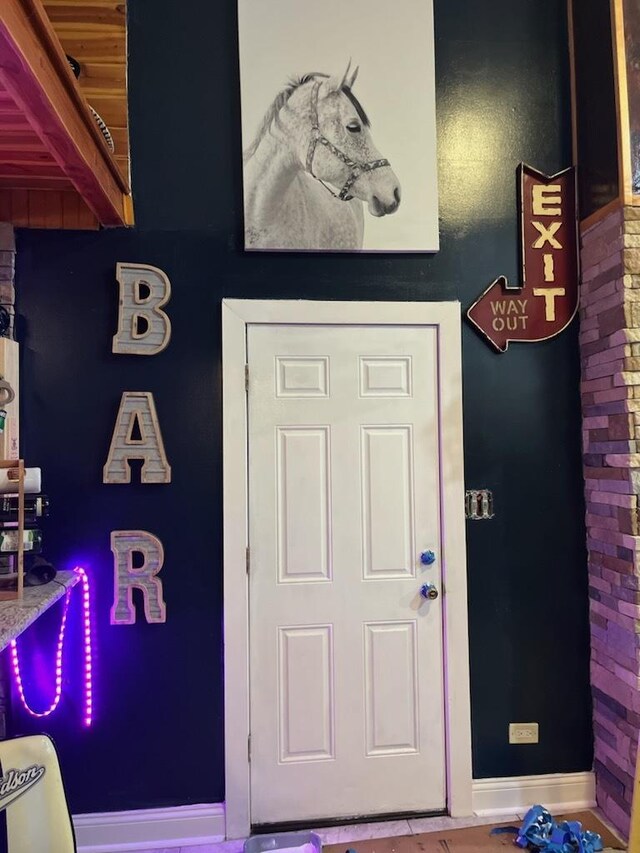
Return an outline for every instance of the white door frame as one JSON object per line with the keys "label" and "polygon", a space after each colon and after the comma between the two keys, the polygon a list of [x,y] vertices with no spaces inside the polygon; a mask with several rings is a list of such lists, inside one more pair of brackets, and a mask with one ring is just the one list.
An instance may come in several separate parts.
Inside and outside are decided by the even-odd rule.
{"label": "white door frame", "polygon": [[300,301],[223,299],[222,303],[224,582],[225,803],[227,838],[244,838],[250,833],[249,700],[249,609],[246,555],[248,540],[248,479],[245,368],[247,356],[247,325],[254,324],[438,326],[438,375],[440,419],[446,418],[447,442],[441,442],[441,487],[442,517],[447,519],[442,540],[442,567],[447,809],[452,816],[472,815],[472,780],[464,492],[462,418],[461,318],[459,303]]}

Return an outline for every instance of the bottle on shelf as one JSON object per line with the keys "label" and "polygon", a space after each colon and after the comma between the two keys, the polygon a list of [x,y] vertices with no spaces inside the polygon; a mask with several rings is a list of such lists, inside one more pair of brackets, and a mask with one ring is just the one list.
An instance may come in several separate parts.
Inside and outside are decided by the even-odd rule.
{"label": "bottle on shelf", "polygon": [[[0,532],[0,555],[14,554],[18,552],[19,537],[17,529],[2,529]],[[42,544],[42,532],[37,529],[25,529],[23,532],[23,546],[24,552],[37,553],[41,550]]]}
{"label": "bottle on shelf", "polygon": [[[49,498],[45,495],[40,494],[36,495],[25,495],[24,502],[24,522],[25,526],[31,526],[36,523],[38,519],[48,517],[49,513]],[[17,525],[18,521],[18,495],[9,494],[5,495],[0,495],[0,527],[6,524]]]}

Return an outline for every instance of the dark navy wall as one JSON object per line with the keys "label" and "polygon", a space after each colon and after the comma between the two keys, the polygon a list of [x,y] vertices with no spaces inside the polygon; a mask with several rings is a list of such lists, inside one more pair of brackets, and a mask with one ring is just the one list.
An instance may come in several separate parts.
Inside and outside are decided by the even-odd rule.
{"label": "dark navy wall", "polygon": [[[73,652],[68,689],[58,715],[45,724],[30,721],[14,702],[13,728],[16,733],[46,728],[58,741],[74,812],[218,801],[224,798],[222,648],[220,306],[221,297],[419,300],[460,300],[465,308],[499,273],[517,278],[516,167],[520,159],[551,173],[571,163],[567,41],[564,0],[436,0],[437,73],[442,249],[436,256],[249,256],[242,253],[241,169],[235,3],[204,0],[129,0],[131,117],[136,230],[95,233],[20,232],[18,277],[23,401],[23,449],[29,465],[41,465],[53,510],[47,529],[47,552],[62,568],[80,559],[89,567],[97,589],[96,721],[90,732],[80,729],[77,650]],[[513,346],[506,355],[497,355],[464,325],[465,474],[468,486],[495,490],[496,520],[467,526],[474,767],[476,777],[588,770],[592,759],[588,673],[588,633],[579,414],[579,367],[575,326],[549,343]],[[164,585],[168,616],[166,625],[111,627],[112,573],[109,531],[139,528],[155,532],[165,544]],[[172,342],[166,351],[150,359],[111,355],[117,308],[116,261],[150,263],[166,271],[172,282]],[[169,486],[104,486],[101,477],[120,396],[123,390],[153,391],[174,479]],[[539,746],[508,746],[509,721],[540,722]],[[32,647],[49,648],[55,626],[53,616],[24,639]]]}

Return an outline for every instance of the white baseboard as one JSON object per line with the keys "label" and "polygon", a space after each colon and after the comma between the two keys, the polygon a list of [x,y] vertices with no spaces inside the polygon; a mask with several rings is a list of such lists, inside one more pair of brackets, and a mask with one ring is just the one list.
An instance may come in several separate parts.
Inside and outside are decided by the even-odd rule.
{"label": "white baseboard", "polygon": [[[73,817],[79,853],[119,853],[215,843],[225,839],[225,815],[224,804],[208,804],[133,811],[77,815]],[[541,803],[553,813],[586,809],[596,806],[594,772],[574,773],[473,780],[473,813],[485,817],[521,814],[534,804]]]}
{"label": "white baseboard", "polygon": [[593,808],[596,804],[595,791],[595,774],[591,771],[587,772],[532,776],[510,777],[474,780],[472,784],[473,813],[479,816],[494,816],[520,814],[534,804],[542,804],[553,813]]}
{"label": "white baseboard", "polygon": [[138,851],[194,845],[201,845],[222,841],[225,837],[225,817],[224,804],[206,804],[154,809],[77,815],[73,819],[79,853],[117,853],[121,851]]}

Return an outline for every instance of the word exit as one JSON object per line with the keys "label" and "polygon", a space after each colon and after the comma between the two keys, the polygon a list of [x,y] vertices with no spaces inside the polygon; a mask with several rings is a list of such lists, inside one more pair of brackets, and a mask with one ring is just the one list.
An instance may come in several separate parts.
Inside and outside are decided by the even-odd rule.
{"label": "word exit", "polygon": [[547,176],[521,163],[518,172],[520,202],[519,219],[522,269],[520,284],[510,284],[505,276],[498,277],[467,311],[468,319],[486,340],[500,352],[505,352],[510,341],[539,342],[554,337],[564,330],[574,317],[578,306],[578,259],[576,181],[575,169],[571,168],[554,176]]}

